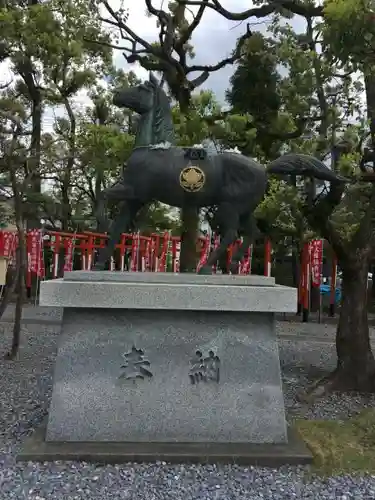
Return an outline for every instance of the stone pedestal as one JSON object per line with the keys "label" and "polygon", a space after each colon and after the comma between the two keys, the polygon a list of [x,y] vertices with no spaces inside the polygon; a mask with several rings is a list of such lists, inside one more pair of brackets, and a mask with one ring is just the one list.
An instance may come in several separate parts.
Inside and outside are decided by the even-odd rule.
{"label": "stone pedestal", "polygon": [[258,276],[205,276],[150,273],[90,272],[77,271],[65,274],[65,278],[41,283],[40,305],[64,307],[62,327],[54,376],[52,399],[45,438],[47,442],[216,443],[287,443],[287,435],[277,342],[274,325],[274,312],[295,312],[297,299],[295,289],[275,285],[273,278]]}

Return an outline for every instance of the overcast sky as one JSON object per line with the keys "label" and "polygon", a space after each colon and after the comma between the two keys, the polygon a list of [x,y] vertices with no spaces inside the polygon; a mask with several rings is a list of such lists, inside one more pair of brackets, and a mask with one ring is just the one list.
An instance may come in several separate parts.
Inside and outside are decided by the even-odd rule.
{"label": "overcast sky", "polygon": [[[195,52],[194,64],[214,64],[231,54],[237,39],[246,31],[246,22],[241,23],[229,21],[210,9],[206,9],[203,19],[193,34],[192,42]],[[148,42],[152,42],[158,40],[158,30],[155,17],[145,16],[146,8],[144,0],[124,0],[124,6],[128,8],[130,13],[128,24],[131,29]],[[210,75],[202,88],[208,88],[213,90],[220,101],[224,100],[225,92],[229,85],[229,79],[235,68],[230,65]],[[137,64],[128,65],[120,50],[114,52],[114,62],[117,67],[132,70],[142,79],[148,78],[148,73]],[[237,12],[248,9],[252,4],[247,0],[223,0],[223,6]],[[89,103],[85,92],[81,92],[76,101],[78,105],[83,106]],[[120,0],[111,0],[110,4],[115,10],[120,5]],[[53,122],[53,117],[48,112],[45,122],[47,126]],[[256,25],[255,29],[266,30],[267,22]],[[162,5],[163,0],[153,0],[153,4],[158,8]],[[255,24],[260,22],[256,19],[251,19]],[[199,74],[192,73],[190,77],[193,78]],[[106,12],[105,17],[111,17]]]}
{"label": "overcast sky", "polygon": [[[193,63],[200,64],[214,64],[231,54],[237,39],[246,31],[246,22],[238,22],[228,21],[211,9],[207,9],[200,24],[194,32],[192,42],[196,55]],[[146,9],[144,0],[124,0],[124,6],[130,9],[129,26],[140,36],[150,42],[157,40],[158,31],[154,17],[147,17],[145,13]],[[220,101],[224,100],[225,92],[229,85],[229,79],[235,69],[230,65],[212,74],[201,88],[209,88],[213,90]],[[128,65],[120,51],[115,51],[114,58],[115,65],[126,70],[132,69],[142,79],[148,78],[148,73],[137,64]],[[222,0],[222,5],[234,12],[240,12],[251,7],[249,0]],[[55,114],[59,115],[63,112],[56,109],[54,114],[51,109],[45,113],[45,129],[51,128]],[[88,104],[87,91],[81,91],[74,101],[80,107]],[[267,25],[267,20],[250,19],[250,23],[256,23],[253,29],[265,32]],[[9,72],[4,65],[0,68],[1,74],[0,80],[8,79]],[[302,18],[296,18],[292,22],[297,29],[303,27]],[[114,9],[118,8],[121,0],[111,0],[110,3]],[[167,0],[153,0],[154,6],[158,8]]]}
{"label": "overcast sky", "polygon": [[[202,21],[194,32],[192,40],[196,55],[193,62],[195,64],[213,65],[226,57],[230,56],[238,38],[246,31],[246,22],[235,22],[227,20],[211,9],[206,9]],[[145,15],[144,1],[125,0],[125,5],[129,7],[130,13],[129,26],[147,41],[153,41],[157,39],[158,31],[154,17],[149,18]],[[225,91],[229,86],[229,80],[234,70],[234,65],[229,65],[211,74],[203,87],[212,89],[221,102],[225,97]],[[233,12],[240,12],[251,7],[249,0],[222,0],[222,5]],[[147,72],[135,64],[128,66],[121,52],[116,52],[115,59],[116,66],[136,71],[142,79],[147,77]],[[269,20],[259,20],[254,18],[250,20],[254,30],[266,31]],[[296,28],[303,27],[303,22],[301,18],[292,21]],[[154,0],[153,3],[157,8],[164,0]],[[118,0],[111,0],[113,5],[118,4]],[[193,78],[199,74],[192,73],[189,78]]]}
{"label": "overcast sky", "polygon": [[[246,30],[246,22],[241,23],[229,21],[210,9],[207,9],[200,24],[194,32],[192,40],[196,55],[194,59],[194,64],[215,64],[224,58],[230,56],[237,40]],[[129,24],[131,28],[148,41],[153,41],[157,39],[158,31],[154,17],[148,18],[144,15],[145,9],[140,6],[145,3],[141,0],[136,1],[128,0],[127,4],[130,6],[130,13]],[[224,99],[225,91],[229,85],[229,79],[233,71],[233,66],[230,65],[220,70],[211,74],[203,87],[212,89],[220,100]],[[248,0],[223,0],[223,5],[233,11],[240,11],[248,9],[250,4]],[[130,68],[134,70],[145,79],[147,73],[136,65],[127,65],[125,60],[120,51],[115,56],[115,62],[118,67]],[[158,8],[161,0],[154,0],[154,5]],[[266,28],[266,22],[256,28],[262,28],[262,30]],[[193,78],[199,74],[192,73],[189,78]]]}

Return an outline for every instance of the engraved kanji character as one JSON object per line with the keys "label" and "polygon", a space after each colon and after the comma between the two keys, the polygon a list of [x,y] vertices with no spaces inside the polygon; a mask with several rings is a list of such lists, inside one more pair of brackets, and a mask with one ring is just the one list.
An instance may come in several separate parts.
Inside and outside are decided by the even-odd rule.
{"label": "engraved kanji character", "polygon": [[146,378],[151,378],[153,375],[149,369],[150,363],[144,356],[144,351],[133,346],[131,350],[124,354],[125,364],[121,366],[124,371],[119,378],[128,380],[132,380],[135,382],[136,379],[144,380]]}

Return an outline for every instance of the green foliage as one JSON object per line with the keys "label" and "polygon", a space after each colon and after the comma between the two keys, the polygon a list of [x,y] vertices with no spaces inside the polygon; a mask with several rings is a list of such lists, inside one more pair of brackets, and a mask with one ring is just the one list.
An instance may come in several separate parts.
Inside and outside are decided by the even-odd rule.
{"label": "green foliage", "polygon": [[301,209],[301,200],[297,188],[281,180],[272,178],[269,183],[269,187],[267,192],[267,196],[259,206],[256,211],[256,216],[261,219],[264,219],[270,222],[270,225],[273,230],[273,235],[278,236],[282,235],[285,236],[297,234],[299,229],[297,223]]}
{"label": "green foliage", "polygon": [[[230,80],[231,87],[226,91],[226,97],[234,113],[245,113],[252,117],[248,122],[248,129],[251,129],[251,137],[243,138],[245,142],[249,143],[247,148],[243,148],[245,153],[254,149],[254,143],[251,139],[257,138],[257,145],[268,152],[271,146],[269,136],[262,131],[270,127],[277,117],[281,104],[281,100],[278,90],[278,84],[280,80],[280,75],[277,70],[277,60],[274,49],[274,44],[265,38],[259,33],[255,33],[245,44],[243,48],[243,56],[240,61],[235,72]],[[242,129],[239,134],[241,138]]]}
{"label": "green foliage", "polygon": [[61,95],[65,96],[74,95],[82,88],[91,86],[96,80],[98,73],[102,72],[111,62],[112,52],[106,45],[89,42],[93,40],[105,43],[109,43],[109,35],[103,31],[101,24],[93,3],[88,0],[67,0],[63,2],[59,0],[50,0],[25,8],[17,8],[1,9],[0,14],[0,25],[6,44],[6,51],[11,60],[15,72],[25,76],[32,71],[40,83],[44,82],[44,92],[51,103],[57,103],[61,101]]}
{"label": "green foliage", "polygon": [[211,91],[202,91],[198,94],[193,96],[192,99],[190,109],[188,114],[181,113],[178,103],[172,109],[172,115],[174,123],[177,142],[180,145],[188,145],[199,144],[203,140],[210,136],[210,125],[203,119],[220,113],[220,106],[215,97]]}
{"label": "green foliage", "polygon": [[111,50],[97,43],[93,44],[88,41],[93,39],[97,42],[109,42],[109,36],[102,31],[101,24],[95,10],[94,3],[87,0],[64,0],[48,0],[26,8],[5,8],[0,11],[0,24],[3,36],[8,46],[9,55],[14,58],[15,62],[22,62],[24,57],[30,57],[40,61],[45,64],[45,69],[61,66],[65,59],[78,64],[82,62],[82,54],[94,58],[106,55],[106,60],[110,62]]}
{"label": "green foliage", "polygon": [[76,159],[86,166],[92,165],[95,169],[106,169],[108,173],[114,170],[118,170],[127,160],[133,147],[134,137],[119,130],[115,125],[107,124],[103,125],[87,123],[83,121],[80,125],[77,137],[77,148],[79,152]]}
{"label": "green foliage", "polygon": [[375,35],[375,15],[373,7],[373,2],[370,0],[326,0],[324,7],[325,23],[321,26],[326,50],[330,52],[331,56],[339,59],[345,63],[352,62],[357,66],[363,70],[369,63],[372,67],[374,63]]}
{"label": "green foliage", "polygon": [[[231,87],[226,94],[234,112],[253,117],[248,121],[247,130],[254,126],[255,134],[254,140],[241,145],[242,150],[264,161],[289,151],[316,155],[327,162],[342,174],[354,178],[361,176],[358,167],[361,155],[360,145],[368,133],[366,110],[361,97],[363,82],[354,72],[359,64],[352,64],[355,51],[360,46],[351,37],[356,29],[359,37],[359,26],[366,16],[361,2],[338,0],[325,2],[325,22],[307,24],[304,33],[296,33],[292,25],[279,15],[273,17],[266,36],[256,34],[246,45],[243,55],[231,80]],[[296,188],[286,181],[272,180],[266,197],[257,210],[257,218],[267,221],[274,242],[289,234],[301,242],[314,236],[302,213],[309,187],[298,178]],[[368,211],[370,190],[366,183],[355,183],[348,186],[342,201],[332,214],[331,221],[334,229],[343,242],[349,242],[354,237],[362,219]],[[329,151],[340,141],[347,142],[350,152],[342,155],[339,162],[334,162]],[[327,42],[329,36],[336,36],[340,49],[333,44],[322,51],[318,45],[322,35]],[[344,60],[343,50],[349,55]],[[338,22],[343,27],[340,33]],[[318,193],[324,186],[318,186]],[[240,131],[236,137],[240,141]]]}
{"label": "green foliage", "polygon": [[180,227],[180,222],[177,216],[172,214],[169,206],[156,202],[151,204],[151,206],[141,212],[138,217],[137,226],[142,234],[148,235],[156,232],[163,233],[171,230],[172,234],[176,234]]}
{"label": "green foliage", "polygon": [[250,142],[255,140],[256,132],[256,128],[247,126],[252,122],[252,116],[245,114],[226,113],[216,99],[212,91],[206,91],[206,90],[194,95],[193,94],[190,109],[188,114],[182,113],[178,105],[175,105],[172,109],[172,113],[175,129],[177,141],[178,145],[190,145],[203,143],[201,141],[213,140],[218,147],[241,148],[245,148]]}

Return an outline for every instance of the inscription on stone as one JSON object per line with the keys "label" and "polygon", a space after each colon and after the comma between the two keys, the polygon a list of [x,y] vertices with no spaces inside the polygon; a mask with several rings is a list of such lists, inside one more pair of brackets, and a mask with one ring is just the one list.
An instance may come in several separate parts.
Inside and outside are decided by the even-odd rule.
{"label": "inscription on stone", "polygon": [[197,384],[200,382],[205,382],[214,381],[218,383],[220,379],[220,360],[218,356],[210,349],[208,356],[204,357],[201,351],[197,350],[194,356],[191,360],[190,365],[189,377],[192,384]]}
{"label": "inscription on stone", "polygon": [[121,367],[123,371],[119,378],[121,379],[130,380],[135,383],[137,379],[142,380],[151,378],[153,375],[149,368],[151,363],[146,359],[144,355],[144,351],[133,346],[132,349],[123,355],[125,362]]}

